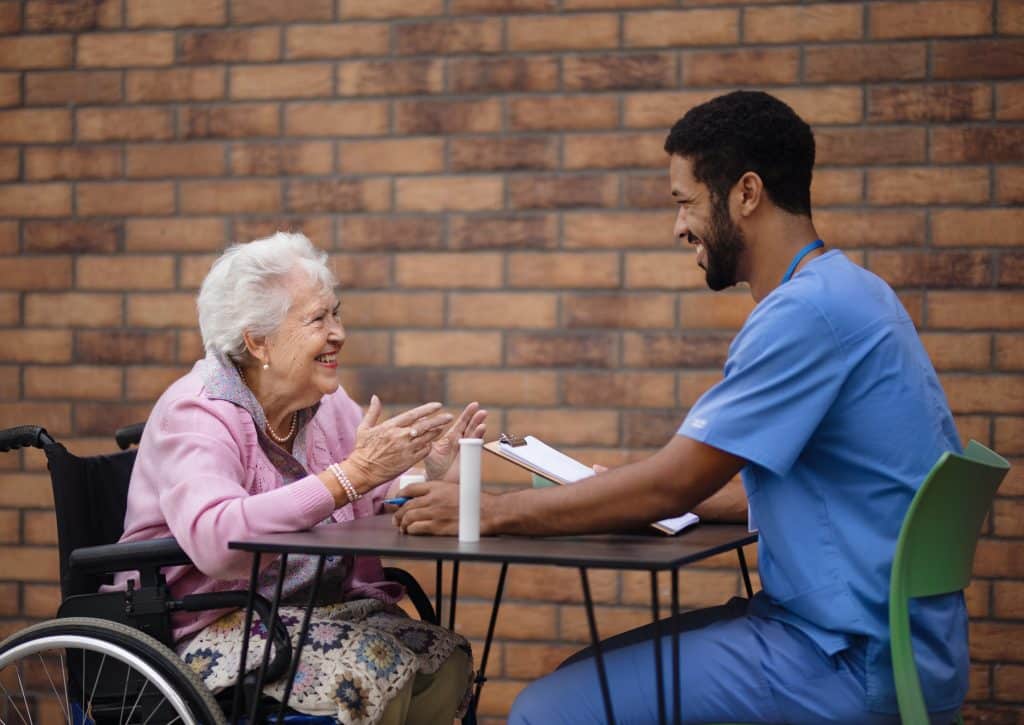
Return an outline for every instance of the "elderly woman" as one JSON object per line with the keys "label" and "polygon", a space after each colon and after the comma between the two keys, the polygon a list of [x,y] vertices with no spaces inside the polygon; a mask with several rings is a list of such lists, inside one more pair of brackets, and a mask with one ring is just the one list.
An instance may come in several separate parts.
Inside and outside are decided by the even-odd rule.
{"label": "elderly woman", "polygon": [[[304,235],[279,233],[268,239],[232,246],[213,264],[198,297],[199,322],[207,356],[159,397],[145,428],[131,479],[123,542],[174,536],[195,564],[170,570],[167,579],[174,596],[247,587],[251,556],[226,548],[229,540],[277,532],[286,532],[378,514],[398,475],[422,461],[428,477],[457,480],[457,438],[483,435],[486,412],[471,403],[454,422],[438,403],[428,403],[381,422],[381,402],[373,395],[366,416],[339,386],[337,378],[338,355],[345,341],[334,280],[323,255]],[[316,608],[289,703],[302,712],[333,715],[343,723],[450,723],[464,705],[473,668],[467,641],[447,630],[408,618],[395,604],[403,594],[400,586],[386,581],[378,558],[329,557],[320,587],[322,605]],[[174,622],[178,651],[213,690],[234,684],[241,648],[242,613],[221,611],[177,614]],[[290,557],[283,585],[285,604],[305,602],[315,571],[313,557]],[[262,593],[271,595],[277,580],[278,564],[268,562],[259,585]],[[285,605],[281,618],[297,640],[301,610]],[[261,628],[250,649],[249,662],[255,667],[266,637]],[[266,694],[281,697],[285,683],[267,685]]]}

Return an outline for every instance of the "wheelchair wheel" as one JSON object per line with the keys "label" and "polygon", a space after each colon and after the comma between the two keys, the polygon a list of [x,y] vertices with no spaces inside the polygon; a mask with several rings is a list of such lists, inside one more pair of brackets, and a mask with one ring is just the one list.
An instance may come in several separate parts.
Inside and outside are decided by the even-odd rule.
{"label": "wheelchair wheel", "polygon": [[182,723],[186,725],[225,725],[225,718],[213,697],[196,674],[170,649],[152,637],[130,627],[106,620],[90,618],[64,618],[47,621],[27,628],[0,642],[0,722],[26,724],[61,722],[77,725]]}

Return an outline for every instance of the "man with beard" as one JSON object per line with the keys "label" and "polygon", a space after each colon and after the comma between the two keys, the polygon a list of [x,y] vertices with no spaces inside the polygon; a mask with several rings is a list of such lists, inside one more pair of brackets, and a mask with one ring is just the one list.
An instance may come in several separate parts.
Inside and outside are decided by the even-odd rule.
{"label": "man with beard", "polygon": [[[902,517],[926,474],[944,451],[961,451],[947,400],[907,313],[889,286],[836,250],[825,251],[812,222],[809,197],[815,145],[810,127],[785,104],[763,92],[732,92],[694,108],[675,124],[667,138],[671,197],[679,208],[674,234],[697,248],[697,261],[714,291],[746,281],[757,305],[731,345],[722,380],[692,407],[673,439],[647,460],[604,472],[573,485],[482,497],[481,533],[547,535],[616,531],[695,509],[705,516],[735,517],[746,502],[714,496],[739,472],[759,533],[759,570],[763,590],[752,598],[681,616],[680,676],[685,722],[898,723],[887,623],[888,579]],[[935,723],[951,722],[967,691],[967,615],[961,593],[916,600],[911,608],[915,654],[925,698]],[[594,666],[585,651],[523,691],[508,717],[511,724],[599,723],[604,717]],[[605,646],[614,710],[621,723],[653,722],[658,718],[654,659],[649,626],[610,639]],[[399,527],[412,534],[454,534],[457,530],[457,487],[430,483],[404,489],[413,499],[395,514]],[[672,656],[668,634],[661,643],[665,663]],[[670,691],[671,666],[664,667],[666,693]]]}

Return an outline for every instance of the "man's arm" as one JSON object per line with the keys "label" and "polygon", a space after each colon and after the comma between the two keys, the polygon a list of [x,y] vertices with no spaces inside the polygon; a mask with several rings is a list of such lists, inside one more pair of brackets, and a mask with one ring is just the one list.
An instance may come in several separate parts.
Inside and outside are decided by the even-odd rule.
{"label": "man's arm", "polygon": [[[608,532],[638,527],[690,510],[724,486],[747,463],[742,459],[684,436],[675,436],[668,444],[648,459],[605,472],[571,485],[519,491],[498,496],[484,496],[481,502],[481,532],[485,534],[549,535]],[[403,491],[414,497],[396,513],[396,521],[403,531],[415,534],[453,534],[457,532],[457,488],[427,484],[414,484]]]}
{"label": "man's arm", "polygon": [[700,503],[691,510],[703,520],[734,523],[746,523],[748,515],[748,503],[742,483],[738,478],[734,478],[714,494]]}

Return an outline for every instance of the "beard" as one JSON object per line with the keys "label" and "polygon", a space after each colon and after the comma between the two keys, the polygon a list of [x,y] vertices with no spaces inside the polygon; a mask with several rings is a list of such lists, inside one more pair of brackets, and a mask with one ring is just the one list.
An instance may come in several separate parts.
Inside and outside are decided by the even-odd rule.
{"label": "beard", "polygon": [[707,286],[715,292],[737,284],[739,258],[746,248],[746,241],[742,231],[732,220],[726,199],[717,199],[713,201],[710,228],[704,239],[706,262],[705,272]]}

